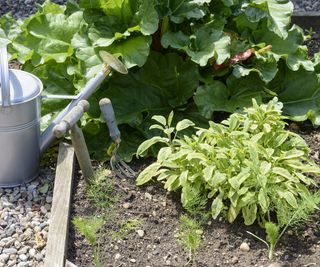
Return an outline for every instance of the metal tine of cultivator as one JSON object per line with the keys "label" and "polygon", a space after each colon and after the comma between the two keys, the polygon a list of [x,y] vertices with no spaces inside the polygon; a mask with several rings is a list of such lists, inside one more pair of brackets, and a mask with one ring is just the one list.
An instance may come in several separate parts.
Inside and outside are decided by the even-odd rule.
{"label": "metal tine of cultivator", "polygon": [[136,172],[119,157],[118,151],[120,143],[118,143],[119,144],[116,144],[114,150],[113,148],[112,155],[110,160],[110,164],[112,171],[113,171],[122,179],[128,178],[132,178],[136,177]]}
{"label": "metal tine of cultivator", "polygon": [[125,178],[127,177],[132,178],[136,176],[136,173],[119,157],[118,152],[121,140],[121,134],[118,128],[112,104],[110,99],[106,98],[102,98],[99,103],[100,107],[104,120],[105,120],[108,127],[110,136],[114,143],[115,147],[113,148],[111,157],[110,161],[111,169],[121,178]]}

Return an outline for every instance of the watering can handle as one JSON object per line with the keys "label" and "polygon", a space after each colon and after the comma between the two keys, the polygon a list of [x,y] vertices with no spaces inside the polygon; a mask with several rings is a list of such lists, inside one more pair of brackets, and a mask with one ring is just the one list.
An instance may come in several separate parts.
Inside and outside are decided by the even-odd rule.
{"label": "watering can handle", "polygon": [[8,59],[7,50],[6,46],[4,46],[0,48],[0,81],[2,100],[2,105],[3,107],[7,107],[10,106],[10,83],[9,76]]}

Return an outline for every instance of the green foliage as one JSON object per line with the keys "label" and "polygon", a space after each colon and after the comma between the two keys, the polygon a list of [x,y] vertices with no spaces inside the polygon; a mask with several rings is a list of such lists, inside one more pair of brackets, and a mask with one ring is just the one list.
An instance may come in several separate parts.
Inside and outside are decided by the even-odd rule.
{"label": "green foliage", "polygon": [[203,231],[200,224],[197,220],[191,218],[183,214],[180,218],[178,236],[177,236],[179,243],[183,245],[187,250],[189,253],[189,260],[187,264],[195,259],[195,255],[201,244]]}
{"label": "green foliage", "polygon": [[178,125],[192,126],[192,122],[188,120],[181,121],[175,128],[161,116],[154,117],[159,124],[151,127],[160,129],[164,132],[164,136],[156,136],[142,143],[139,147],[137,152],[138,156],[144,155],[149,148],[158,142],[162,143],[162,147],[159,152],[156,161],[140,173],[136,181],[137,185],[145,184],[155,177],[164,184],[164,188],[170,191],[181,190],[181,203],[185,208],[196,199],[211,202],[211,213],[213,218],[217,218],[221,214],[227,217],[228,221],[232,222],[241,214],[246,225],[252,225],[257,219],[262,225],[270,219],[270,215],[275,213],[280,224],[284,215],[297,210],[302,200],[312,197],[308,185],[316,185],[315,181],[306,175],[312,173],[319,175],[320,169],[309,158],[309,148],[303,139],[296,134],[286,130],[281,112],[282,104],[275,99],[266,104],[259,105],[253,99],[253,107],[245,108],[243,113],[232,114],[228,119],[219,124],[211,122],[209,129],[199,128],[195,135],[177,137],[180,128]]}
{"label": "green foliage", "polygon": [[264,227],[266,234],[266,241],[257,236],[250,232],[247,232],[267,245],[269,251],[268,256],[271,261],[274,256],[276,247],[279,241],[287,229],[289,227],[298,226],[307,222],[313,213],[318,207],[320,203],[320,193],[316,191],[316,193],[308,195],[305,199],[301,199],[298,204],[298,208],[294,210],[293,209],[289,210],[283,209],[278,211],[278,221],[277,223],[269,221],[265,223]]}
{"label": "green foliage", "polygon": [[88,218],[80,217],[74,217],[72,221],[76,228],[87,240],[91,245],[95,245],[97,241],[98,237],[97,238],[97,233],[102,227],[104,223],[104,219],[94,216],[90,217],[86,217]]}
{"label": "green foliage", "polygon": [[89,216],[91,217],[73,217],[72,222],[76,228],[87,240],[93,248],[94,262],[96,267],[101,267],[102,265],[101,259],[100,242],[101,233],[100,232],[105,222],[104,218],[102,218],[94,216]]}
{"label": "green foliage", "polygon": [[[74,1],[69,1],[65,7],[46,1],[35,14],[23,20],[15,20],[9,14],[0,18],[0,45],[7,45],[12,59],[18,59],[23,65],[23,69],[32,72],[44,82],[44,94],[76,94],[83,88],[87,81],[96,75],[103,67],[99,54],[99,50],[105,50],[121,58],[130,71],[128,76],[116,74],[90,99],[91,109],[82,122],[90,150],[95,158],[106,158],[106,148],[110,143],[107,138],[106,129],[101,120],[97,102],[102,97],[110,97],[114,104],[118,121],[122,124],[120,129],[131,133],[122,135],[123,142],[120,153],[123,158],[130,160],[139,143],[152,135],[148,130],[152,116],[158,114],[167,116],[172,109],[183,117],[189,118],[193,117],[195,123],[200,126],[205,118],[211,119],[215,111],[234,112],[250,105],[252,97],[261,103],[268,101],[276,95],[284,105],[284,113],[291,119],[300,121],[309,119],[316,125],[320,125],[319,86],[318,75],[319,71],[317,55],[313,61],[309,60],[307,49],[303,44],[304,38],[302,30],[296,26],[290,26],[290,20],[293,9],[292,3],[287,0],[220,0],[182,1],[152,0],[80,0],[79,5]],[[43,103],[42,114],[46,115],[42,121],[44,127],[67,102],[50,100]],[[134,135],[134,141],[128,138]]]}
{"label": "green foliage", "polygon": [[113,183],[108,175],[110,175],[110,171],[106,170],[98,170],[90,180],[88,186],[87,184],[86,192],[88,197],[91,202],[95,207],[106,208],[112,207],[119,199],[119,198],[114,192],[114,187]]}

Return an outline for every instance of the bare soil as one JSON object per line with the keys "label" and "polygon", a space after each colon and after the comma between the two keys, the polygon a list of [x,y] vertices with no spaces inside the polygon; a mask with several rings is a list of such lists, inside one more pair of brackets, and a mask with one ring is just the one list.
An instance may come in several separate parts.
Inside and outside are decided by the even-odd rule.
{"label": "bare soil", "polygon": [[[86,194],[84,180],[78,176],[75,181],[72,216],[105,216],[107,220],[100,234],[102,263],[104,267],[127,266],[151,267],[174,266],[185,266],[189,253],[177,240],[180,216],[185,213],[180,204],[179,193],[167,193],[159,183],[151,183],[143,187],[136,187],[134,179],[122,179],[115,177],[110,177],[114,189],[113,194],[119,196],[119,200],[114,205],[115,209],[99,209],[92,206]],[[226,266],[291,266],[295,267],[320,266],[320,212],[318,211],[307,224],[287,231],[278,246],[276,258],[271,263],[267,257],[267,249],[264,244],[247,234],[248,230],[264,238],[263,230],[256,226],[246,227],[240,220],[233,224],[229,224],[222,218],[212,219],[204,226],[203,241],[192,266],[203,267]],[[75,229],[72,223],[70,226],[68,260],[79,266],[94,266],[92,247],[88,243]],[[320,164],[319,153],[320,132],[307,125],[302,126],[303,130],[293,122],[290,126],[293,131],[298,131],[305,139],[313,150],[311,155],[316,162]],[[121,232],[121,225],[129,220],[138,219],[140,223],[135,229],[117,237],[113,234]],[[148,161],[140,161],[132,164],[132,168],[138,172],[147,166]],[[247,242],[251,248],[248,252],[241,252],[240,247],[242,242]],[[143,230],[144,235],[140,237],[137,230]]]}

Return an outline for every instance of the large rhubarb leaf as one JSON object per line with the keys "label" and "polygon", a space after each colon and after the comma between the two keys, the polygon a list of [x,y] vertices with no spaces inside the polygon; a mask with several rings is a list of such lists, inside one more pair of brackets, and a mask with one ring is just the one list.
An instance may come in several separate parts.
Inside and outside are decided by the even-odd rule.
{"label": "large rhubarb leaf", "polygon": [[291,70],[296,71],[302,66],[304,68],[309,71],[314,71],[313,64],[308,57],[307,48],[303,43],[304,39],[302,29],[295,25],[288,31],[288,36],[284,39],[282,39],[272,32],[261,29],[253,32],[253,39],[256,44],[265,43],[272,46],[271,52],[277,60],[284,59],[287,63],[287,65]]}
{"label": "large rhubarb leaf", "polygon": [[130,72],[128,76],[114,74],[109,83],[109,89],[104,92],[112,100],[117,116],[118,123],[126,123],[132,125],[139,125],[147,115],[161,113],[168,113],[173,109],[187,104],[188,99],[192,98],[193,94],[199,83],[197,69],[196,65],[191,62],[184,62],[177,54],[168,54],[164,56],[158,53],[153,53],[149,56],[148,60],[142,69]]}
{"label": "large rhubarb leaf", "polygon": [[193,61],[197,63],[201,66],[205,66],[210,58],[214,58],[218,64],[222,64],[224,61],[230,57],[228,46],[230,45],[230,37],[224,34],[223,30],[225,25],[226,21],[222,19],[214,19],[208,23],[198,28],[193,34],[189,36],[185,34],[180,31],[176,32],[172,32],[170,31],[164,34],[161,41],[162,45],[166,48],[170,46],[170,47],[178,49],[186,52],[190,56]]}
{"label": "large rhubarb leaf", "polygon": [[214,112],[219,111],[233,112],[241,110],[244,107],[249,106],[252,101],[252,98],[256,98],[260,103],[262,98],[266,93],[264,91],[265,86],[257,74],[253,72],[244,77],[240,78],[236,78],[235,76],[230,76],[227,81],[227,85],[219,81],[214,80],[198,87],[195,95],[194,100],[201,114],[206,118],[211,119]]}
{"label": "large rhubarb leaf", "polygon": [[293,3],[288,0],[253,0],[248,3],[245,3],[242,7],[246,9],[246,14],[249,20],[255,22],[265,17],[267,18],[267,25],[269,29],[281,38],[284,39],[286,38],[288,34],[287,31],[291,21],[291,16],[293,12]]}
{"label": "large rhubarb leaf", "polygon": [[[292,11],[292,4],[286,0],[125,0],[80,0],[79,5],[74,1],[70,1],[65,7],[46,1],[35,14],[22,21],[17,21],[8,15],[0,17],[0,45],[8,45],[9,53],[23,64],[24,69],[37,75],[44,82],[44,94],[76,94],[102,69],[103,65],[99,56],[101,50],[107,51],[119,58],[129,69],[128,76],[113,73],[108,82],[104,83],[99,91],[90,97],[90,109],[81,122],[91,148],[91,152],[98,157],[105,154],[106,146],[111,142],[106,137],[102,140],[106,130],[100,118],[99,101],[102,97],[111,97],[122,131],[135,132],[135,143],[129,140],[131,134],[123,133],[123,143],[121,152],[126,159],[130,159],[137,143],[153,134],[149,129],[152,115],[156,114],[167,115],[172,109],[181,118],[191,118],[196,123],[203,122],[203,116],[212,119],[213,112],[220,111],[235,112],[251,104],[251,98],[256,98],[259,102],[268,100],[276,94],[284,104],[284,111],[291,119],[300,120],[311,119],[314,124],[320,125],[318,101],[319,89],[318,73],[320,73],[319,57],[309,60],[307,48],[303,44],[304,40],[303,31],[297,26],[290,27],[290,18]],[[62,101],[43,101],[42,110],[47,122],[60,109],[66,104]]]}
{"label": "large rhubarb leaf", "polygon": [[117,40],[121,39],[125,39],[130,36],[135,32],[140,32],[144,35],[149,35],[155,32],[158,26],[158,18],[157,13],[154,7],[154,0],[112,0],[108,1],[100,0],[90,0],[92,1],[82,0],[79,5],[85,9],[85,19],[91,26],[89,32],[89,36],[95,46],[108,46]]}
{"label": "large rhubarb leaf", "polygon": [[[59,63],[64,62],[68,57],[72,56],[74,49],[71,45],[71,40],[82,26],[83,22],[83,15],[81,11],[76,12],[68,16],[64,14],[63,8],[56,10],[56,13],[51,13],[51,9],[45,9],[44,7],[43,12],[40,11],[25,21],[22,28],[25,31],[13,41],[13,46],[17,51],[21,53],[18,59],[23,62],[31,59],[34,65],[38,65],[43,64],[51,60],[54,60]],[[59,13],[58,13],[59,10],[63,13]],[[25,58],[21,57],[22,54]]]}
{"label": "large rhubarb leaf", "polygon": [[303,121],[309,119],[316,125],[320,125],[320,90],[319,75],[314,72],[304,70],[301,67],[298,71],[286,70],[281,72],[278,77],[277,90],[279,91],[278,96],[279,100],[284,103],[283,113],[293,120],[298,121]]}
{"label": "large rhubarb leaf", "polygon": [[186,20],[195,19],[200,19],[204,17],[208,11],[205,4],[209,4],[212,0],[173,0],[169,1],[165,0],[157,0],[157,9],[160,15],[160,17],[164,17],[168,16],[172,22],[179,24]]}
{"label": "large rhubarb leaf", "polygon": [[20,26],[21,22],[19,19],[18,21],[14,18],[13,18],[11,14],[6,14],[5,16],[1,17],[0,18],[0,47],[7,45],[21,33],[21,31]]}

